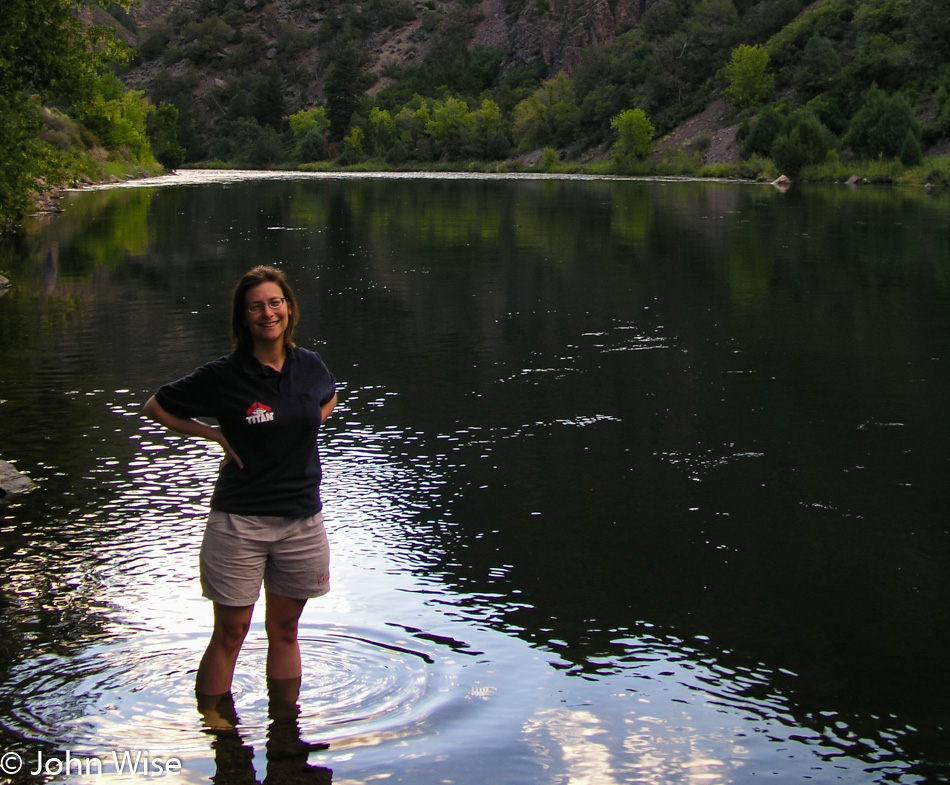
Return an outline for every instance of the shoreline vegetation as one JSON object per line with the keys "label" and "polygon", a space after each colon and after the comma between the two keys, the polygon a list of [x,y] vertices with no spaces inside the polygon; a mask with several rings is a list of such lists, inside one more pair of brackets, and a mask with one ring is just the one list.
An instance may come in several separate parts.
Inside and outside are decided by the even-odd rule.
{"label": "shoreline vegetation", "polygon": [[[462,161],[407,167],[389,165],[380,159],[373,159],[347,166],[338,166],[324,162],[290,167],[283,171],[326,172],[338,171],[361,172],[381,171],[392,172],[440,172],[573,174],[612,177],[682,177],[700,180],[724,180],[762,182],[773,182],[784,174],[771,160],[754,157],[747,160],[724,163],[704,163],[680,155],[655,161],[647,160],[633,166],[619,167],[609,160],[588,162],[568,161],[546,157],[542,150],[534,155],[538,160],[532,164],[532,156],[496,162]],[[884,184],[950,188],[950,156],[935,156],[924,160],[919,166],[907,167],[898,160],[884,161],[839,161],[804,167],[791,182],[806,182]],[[194,169],[239,168],[230,163],[211,162],[188,167]]]}
{"label": "shoreline vegetation", "polygon": [[[612,178],[671,178],[701,181],[773,183],[784,175],[771,160],[756,157],[728,163],[706,163],[681,153],[656,160],[645,160],[632,167],[618,167],[612,160],[563,161],[549,148],[515,158],[496,162],[458,160],[424,165],[393,165],[381,159],[368,159],[355,164],[341,165],[328,161],[290,166],[255,167],[243,162],[215,161],[190,163],[183,171],[231,171],[371,174],[376,173],[421,173],[571,175]],[[898,160],[882,161],[836,161],[804,168],[792,182],[837,184],[886,185],[950,190],[950,156],[933,156],[924,159],[923,164],[907,167]],[[175,170],[166,170],[158,165],[114,161],[42,192],[35,200],[33,214],[59,212],[58,201],[64,192],[118,184],[130,181],[177,174]]]}

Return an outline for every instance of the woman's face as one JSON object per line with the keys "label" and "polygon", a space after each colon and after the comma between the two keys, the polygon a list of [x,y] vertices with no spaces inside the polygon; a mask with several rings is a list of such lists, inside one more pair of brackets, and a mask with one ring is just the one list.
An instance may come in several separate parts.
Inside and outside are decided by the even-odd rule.
{"label": "woman's face", "polygon": [[282,290],[278,284],[270,281],[266,281],[246,291],[245,299],[245,322],[249,329],[254,343],[268,343],[281,340],[289,322],[289,309]]}

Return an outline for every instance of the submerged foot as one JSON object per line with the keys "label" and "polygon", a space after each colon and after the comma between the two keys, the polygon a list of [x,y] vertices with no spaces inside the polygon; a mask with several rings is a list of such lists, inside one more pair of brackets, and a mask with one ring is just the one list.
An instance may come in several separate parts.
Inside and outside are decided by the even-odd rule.
{"label": "submerged foot", "polygon": [[228,692],[221,695],[209,696],[196,693],[197,708],[206,732],[217,733],[234,731],[238,723],[232,695]]}

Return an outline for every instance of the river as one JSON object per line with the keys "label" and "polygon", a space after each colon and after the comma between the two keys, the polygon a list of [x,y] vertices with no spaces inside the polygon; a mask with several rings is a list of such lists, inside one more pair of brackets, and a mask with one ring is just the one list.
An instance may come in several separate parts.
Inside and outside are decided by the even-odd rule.
{"label": "river", "polygon": [[[196,172],[68,194],[61,215],[28,220],[22,236],[0,243],[0,270],[14,285],[0,300],[0,456],[32,479],[37,490],[0,501],[0,766],[13,782],[137,782],[145,770],[176,782],[493,783],[925,783],[950,781],[950,458],[950,196],[896,188],[636,180],[627,179]],[[207,734],[194,707],[194,671],[210,630],[211,610],[197,583],[197,552],[219,456],[212,446],[171,434],[142,419],[141,406],[157,387],[228,351],[228,298],[237,277],[257,263],[275,263],[287,272],[301,308],[297,344],[320,352],[339,382],[340,403],[320,437],[334,589],[308,605],[301,623],[304,681],[297,712],[279,716],[267,702],[262,614],[256,617],[234,677],[237,734]]]}

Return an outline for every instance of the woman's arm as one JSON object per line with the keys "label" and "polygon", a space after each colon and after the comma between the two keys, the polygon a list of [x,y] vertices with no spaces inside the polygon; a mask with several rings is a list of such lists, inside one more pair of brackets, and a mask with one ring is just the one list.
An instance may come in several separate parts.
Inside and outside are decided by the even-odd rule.
{"label": "woman's arm", "polygon": [[321,423],[325,422],[336,405],[338,398],[335,392],[331,399],[325,403],[321,405]]}
{"label": "woman's arm", "polygon": [[178,417],[163,409],[153,395],[148,399],[143,408],[143,412],[147,417],[169,429],[184,435],[195,436],[217,443],[222,447],[225,453],[225,462],[232,460],[243,470],[243,463],[238,455],[234,452],[221,431],[197,420]]}

